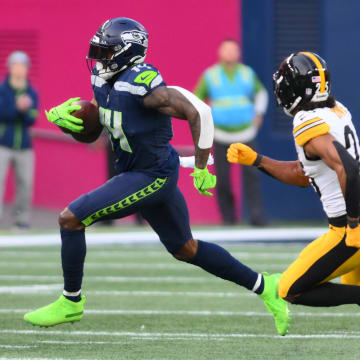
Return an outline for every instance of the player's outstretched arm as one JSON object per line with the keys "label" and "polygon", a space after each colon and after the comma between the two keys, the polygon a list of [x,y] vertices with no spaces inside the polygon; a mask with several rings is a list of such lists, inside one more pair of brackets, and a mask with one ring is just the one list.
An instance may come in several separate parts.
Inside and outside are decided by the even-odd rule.
{"label": "player's outstretched arm", "polygon": [[213,142],[214,132],[214,126],[210,107],[203,102],[190,92],[180,87],[172,87],[160,86],[145,97],[143,103],[145,107],[154,109],[164,114],[181,119],[188,120],[195,148],[195,171],[191,174],[194,178],[194,186],[198,189],[200,193],[209,196],[213,195],[206,190],[216,187],[216,177],[207,171],[207,163]]}
{"label": "player's outstretched arm", "polygon": [[280,181],[290,185],[305,187],[310,184],[309,179],[304,173],[299,161],[278,161],[259,154],[245,144],[239,143],[235,143],[230,146],[227,153],[227,158],[229,162],[249,166],[255,166],[260,170],[275,178]]}

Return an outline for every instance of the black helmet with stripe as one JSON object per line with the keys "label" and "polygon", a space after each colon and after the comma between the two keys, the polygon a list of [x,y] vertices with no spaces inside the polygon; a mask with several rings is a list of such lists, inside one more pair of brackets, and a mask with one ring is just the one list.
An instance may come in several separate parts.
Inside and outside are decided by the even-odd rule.
{"label": "black helmet with stripe", "polygon": [[326,101],[329,97],[330,93],[330,74],[326,62],[317,54],[310,52],[293,53],[282,62],[278,70],[273,75],[274,92],[278,105],[282,107],[286,114],[291,116],[293,112],[296,108],[301,108],[310,103],[318,103]]}

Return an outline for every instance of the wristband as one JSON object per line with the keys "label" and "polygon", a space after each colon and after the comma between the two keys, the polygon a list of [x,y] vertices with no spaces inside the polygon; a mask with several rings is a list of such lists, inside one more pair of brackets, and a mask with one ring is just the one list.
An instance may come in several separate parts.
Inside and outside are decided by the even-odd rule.
{"label": "wristband", "polygon": [[348,220],[348,226],[352,229],[356,229],[354,228],[358,227],[359,223],[359,221],[357,220]]}
{"label": "wristband", "polygon": [[263,157],[263,155],[259,154],[257,154],[257,157],[254,163],[253,162],[253,166],[258,167],[260,164]]}

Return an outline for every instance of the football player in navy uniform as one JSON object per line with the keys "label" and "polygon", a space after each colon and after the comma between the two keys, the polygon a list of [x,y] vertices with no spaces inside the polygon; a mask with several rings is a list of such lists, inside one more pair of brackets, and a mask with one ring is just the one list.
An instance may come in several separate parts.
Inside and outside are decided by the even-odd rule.
{"label": "football player in navy uniform", "polygon": [[[209,190],[215,187],[216,177],[207,170],[207,163],[213,141],[214,128],[210,108],[189,91],[176,86],[166,86],[158,70],[153,66],[144,62],[148,44],[148,34],[142,24],[127,18],[115,18],[104,23],[90,41],[88,62],[95,62],[94,66],[90,65],[94,98],[92,102],[98,106],[101,123],[108,133],[117,158],[116,167],[119,174],[108,181],[102,186],[76,199],[60,214],[59,221],[62,245],[61,251],[64,282],[64,291],[58,300],[47,306],[26,314],[24,319],[32,324],[42,326],[53,326],[61,323],[79,321],[82,317],[86,297],[80,294],[86,250],[85,228],[98,221],[124,217],[139,212],[155,231],[166,248],[176,259],[198,266],[220,278],[234,282],[260,295],[269,311],[273,314],[278,332],[283,336],[287,331],[289,319],[286,302],[276,295],[280,274],[268,275],[255,272],[230,255],[227,251],[218,245],[193,239],[190,227],[187,207],[183,196],[177,186],[179,167],[179,156],[169,143],[172,137],[171,116],[189,121],[195,148],[194,186],[201,194],[212,196]],[[80,107],[72,103],[79,98],[73,98],[47,112],[48,120],[63,128],[76,132],[82,132],[82,120],[70,115]]]}

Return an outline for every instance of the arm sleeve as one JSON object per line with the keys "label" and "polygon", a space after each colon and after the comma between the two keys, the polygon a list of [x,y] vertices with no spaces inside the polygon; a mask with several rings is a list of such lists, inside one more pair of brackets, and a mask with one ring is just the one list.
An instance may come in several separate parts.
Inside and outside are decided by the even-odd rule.
{"label": "arm sleeve", "polygon": [[196,86],[195,85],[194,93],[198,98],[204,101],[208,98],[208,89],[206,79],[204,73],[200,78]]}
{"label": "arm sleeve", "polygon": [[293,134],[295,141],[298,146],[304,146],[307,142],[313,138],[323,135],[327,134],[330,130],[330,126],[326,122],[325,120],[313,113],[307,114],[305,116],[298,112],[294,119],[294,125]]}

